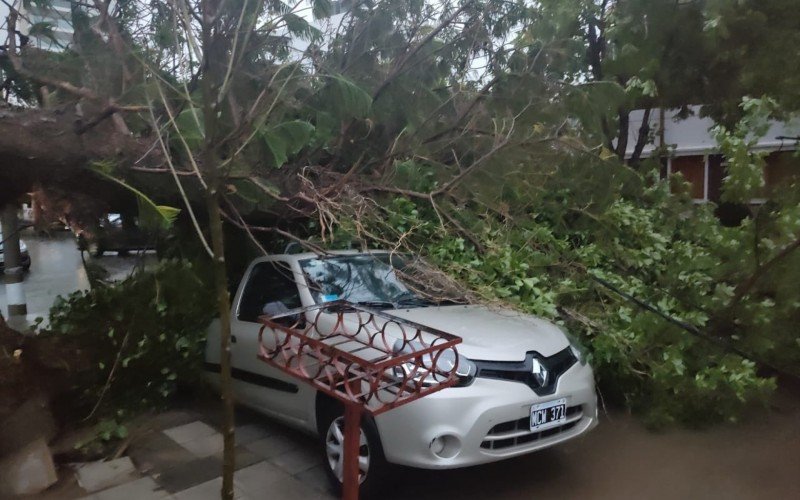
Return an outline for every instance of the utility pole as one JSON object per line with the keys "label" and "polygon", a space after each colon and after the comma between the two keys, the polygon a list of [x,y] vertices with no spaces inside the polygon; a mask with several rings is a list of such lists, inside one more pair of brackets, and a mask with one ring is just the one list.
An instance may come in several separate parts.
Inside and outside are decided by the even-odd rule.
{"label": "utility pole", "polygon": [[16,204],[9,203],[2,209],[2,224],[5,276],[5,285],[9,317],[27,315],[27,306],[23,282],[24,271],[22,265],[19,232],[19,224]]}

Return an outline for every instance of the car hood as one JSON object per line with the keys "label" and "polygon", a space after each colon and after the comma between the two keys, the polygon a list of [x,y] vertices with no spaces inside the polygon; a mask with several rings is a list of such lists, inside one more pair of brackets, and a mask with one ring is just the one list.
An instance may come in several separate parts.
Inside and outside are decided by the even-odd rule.
{"label": "car hood", "polygon": [[504,361],[522,361],[528,351],[535,351],[545,356],[550,356],[568,347],[569,342],[559,327],[546,320],[514,311],[477,305],[452,305],[446,306],[390,310],[386,313],[402,318],[461,337],[463,341],[457,348],[459,353],[473,360]]}

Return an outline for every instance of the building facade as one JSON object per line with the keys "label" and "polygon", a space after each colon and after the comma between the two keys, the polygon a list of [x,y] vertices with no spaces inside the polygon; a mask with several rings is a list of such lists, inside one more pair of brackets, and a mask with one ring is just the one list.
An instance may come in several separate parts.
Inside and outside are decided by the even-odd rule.
{"label": "building facade", "polygon": [[20,1],[15,6],[19,13],[17,24],[18,31],[24,35],[29,36],[28,43],[39,49],[57,51],[63,50],[71,44],[73,33],[72,16],[73,0],[51,0],[48,6],[37,6],[32,2],[28,3]]}
{"label": "building facade", "polygon": [[[642,156],[647,157],[667,151],[666,157],[662,161],[662,175],[667,176],[679,172],[690,185],[690,193],[696,203],[719,202],[723,180],[726,174],[726,160],[718,151],[716,142],[709,130],[716,124],[709,118],[700,116],[700,106],[691,106],[692,115],[682,119],[676,110],[652,110],[650,117],[650,127],[654,139],[644,148]],[[763,194],[751,201],[752,205],[763,203],[775,188],[800,179],[800,157],[796,154],[800,132],[800,117],[786,122],[772,122],[768,131],[755,145],[754,150],[767,153],[765,160]],[[636,110],[631,113],[627,156],[631,157],[644,114],[642,110]]]}

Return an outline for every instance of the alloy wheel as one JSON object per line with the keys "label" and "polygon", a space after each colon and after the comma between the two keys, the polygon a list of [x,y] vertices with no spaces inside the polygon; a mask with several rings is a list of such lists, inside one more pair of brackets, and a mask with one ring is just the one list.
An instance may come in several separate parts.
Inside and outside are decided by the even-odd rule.
{"label": "alloy wheel", "polygon": [[[327,460],[330,468],[339,481],[343,483],[344,473],[344,417],[340,416],[331,422],[327,431],[325,443]],[[363,483],[367,476],[370,460],[369,446],[365,432],[361,428],[359,442],[359,484]]]}

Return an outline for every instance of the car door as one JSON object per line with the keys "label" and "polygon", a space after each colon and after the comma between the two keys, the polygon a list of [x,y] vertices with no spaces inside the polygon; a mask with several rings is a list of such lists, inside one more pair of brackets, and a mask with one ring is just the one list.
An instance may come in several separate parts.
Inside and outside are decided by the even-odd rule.
{"label": "car door", "polygon": [[[231,322],[232,332],[231,352],[235,395],[238,402],[278,416],[301,422],[313,421],[312,416],[308,414],[313,402],[314,392],[310,387],[259,359],[259,344],[258,337],[262,324],[257,321],[258,317],[279,305],[286,309],[299,309],[302,305],[290,263],[282,260],[273,260],[255,264],[248,276],[248,281],[243,290]],[[266,330],[263,337],[266,346],[274,342],[272,334]]]}

